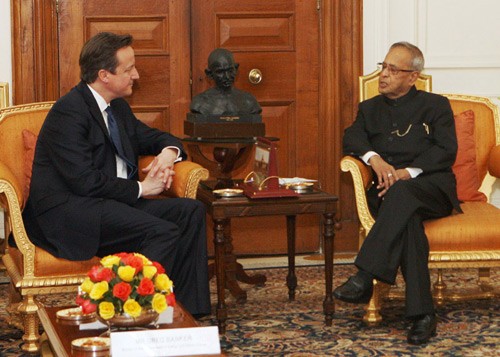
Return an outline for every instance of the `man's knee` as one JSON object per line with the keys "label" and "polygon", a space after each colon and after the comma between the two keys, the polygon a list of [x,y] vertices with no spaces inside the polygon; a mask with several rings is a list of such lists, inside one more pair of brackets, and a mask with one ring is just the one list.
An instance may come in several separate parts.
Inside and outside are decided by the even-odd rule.
{"label": "man's knee", "polygon": [[409,195],[412,195],[412,191],[409,188],[411,184],[409,180],[399,180],[392,185],[384,197],[384,200],[395,199],[396,199],[400,200]]}
{"label": "man's knee", "polygon": [[204,219],[206,212],[205,205],[200,201],[192,199],[186,199],[185,204],[186,202],[187,211],[189,211],[193,216],[200,217]]}

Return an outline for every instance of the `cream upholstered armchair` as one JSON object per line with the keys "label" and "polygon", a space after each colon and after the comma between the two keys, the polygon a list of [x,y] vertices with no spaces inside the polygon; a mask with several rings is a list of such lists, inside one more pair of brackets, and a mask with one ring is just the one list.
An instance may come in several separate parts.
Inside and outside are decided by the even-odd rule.
{"label": "cream upholstered armchair", "polygon": [[[459,139],[459,155],[465,155],[466,143],[470,145],[473,158],[471,169],[476,177],[466,177],[454,170],[457,176],[458,186],[459,196],[474,196],[472,201],[462,199],[461,207],[464,213],[438,219],[425,221],[424,224],[430,247],[429,267],[437,269],[437,279],[434,285],[433,294],[436,302],[439,306],[447,300],[454,301],[473,298],[489,298],[498,296],[499,292],[489,283],[490,268],[500,266],[500,210],[486,201],[486,197],[477,192],[473,195],[463,191],[471,190],[470,187],[461,188],[462,184],[476,186],[471,189],[478,190],[488,171],[494,177],[500,177],[500,126],[498,110],[487,98],[451,94],[446,96],[450,101],[455,117]],[[366,191],[373,182],[372,170],[360,160],[348,156],[341,159],[341,170],[352,175],[356,203],[360,225],[360,245],[374,223],[374,219],[370,213],[366,198]],[[457,291],[450,291],[446,286],[443,275],[443,268],[478,268],[478,286],[471,289],[461,289]],[[382,319],[380,312],[382,296],[389,297],[403,297],[390,291],[386,284],[375,281],[374,292],[366,310],[364,321],[368,323],[379,323]],[[378,94],[378,71],[364,77],[360,77],[360,100],[364,100]],[[458,132],[464,114],[470,120],[469,137],[464,140]],[[416,85],[418,89],[431,91],[431,77],[421,75]],[[477,176],[477,183],[472,182]]]}
{"label": "cream upholstered armchair", "polygon": [[[13,312],[17,311],[22,316],[24,333],[23,338],[23,350],[34,353],[39,349],[38,321],[37,312],[38,308],[36,296],[40,295],[71,292],[75,293],[90,268],[99,262],[99,258],[95,257],[86,261],[70,261],[54,257],[46,251],[33,245],[26,233],[21,214],[26,198],[28,181],[31,175],[31,166],[36,137],[53,102],[44,102],[8,107],[0,110],[0,186],[0,204],[5,212],[6,235],[13,233],[17,248],[8,247],[2,258],[11,281],[11,306],[9,310]],[[208,171],[199,165],[188,161],[175,164],[176,176],[170,192],[174,196],[195,198],[199,181],[208,178]],[[144,167],[152,158],[141,158],[140,167]],[[25,136],[28,130],[35,139],[28,143]]]}

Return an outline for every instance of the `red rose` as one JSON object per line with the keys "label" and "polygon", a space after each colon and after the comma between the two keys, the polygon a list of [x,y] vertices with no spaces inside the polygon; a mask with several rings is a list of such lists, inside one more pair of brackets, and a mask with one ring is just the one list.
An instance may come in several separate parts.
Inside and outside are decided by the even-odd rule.
{"label": "red rose", "polygon": [[175,295],[174,293],[169,293],[171,294],[166,295],[166,301],[168,306],[175,306],[176,302]]}
{"label": "red rose", "polygon": [[125,282],[120,282],[113,287],[113,296],[122,300],[122,301],[126,301],[128,298],[132,290],[131,285]]}
{"label": "red rose", "polygon": [[78,294],[75,301],[77,305],[81,306],[84,302],[85,300],[82,296],[81,294]]}
{"label": "red rose", "polygon": [[117,253],[113,255],[120,257],[122,260],[125,256],[126,258],[129,254],[130,256],[130,253],[120,252],[122,253]]}
{"label": "red rose", "polygon": [[136,273],[140,272],[142,270],[143,266],[143,262],[142,258],[137,256],[131,255],[127,256],[129,257],[123,258],[122,259],[122,260],[125,264],[130,266],[136,269]]}
{"label": "red rose", "polygon": [[143,278],[137,288],[137,292],[141,295],[151,295],[153,294],[155,290],[154,285],[151,279],[147,278]]}
{"label": "red rose", "polygon": [[157,268],[157,272],[158,274],[162,274],[165,273],[165,270],[161,264],[157,262],[153,261],[152,264],[154,266]]}
{"label": "red rose", "polygon": [[88,314],[96,311],[97,307],[95,304],[91,303],[91,301],[89,300],[83,299],[80,295],[78,296],[77,297],[77,304],[81,306],[83,314]]}
{"label": "red rose", "polygon": [[92,281],[93,282],[97,282],[101,281],[100,278],[100,272],[101,266],[95,265],[97,266],[93,266],[88,273],[88,275]]}
{"label": "red rose", "polygon": [[114,275],[113,271],[109,268],[102,268],[99,273],[98,275],[99,279],[99,281],[106,281],[109,283],[114,276]]}

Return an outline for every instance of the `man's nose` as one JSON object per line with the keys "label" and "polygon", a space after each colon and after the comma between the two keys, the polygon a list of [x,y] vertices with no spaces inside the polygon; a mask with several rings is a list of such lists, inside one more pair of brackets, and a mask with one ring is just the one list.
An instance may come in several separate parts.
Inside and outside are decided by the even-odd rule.
{"label": "man's nose", "polygon": [[139,79],[140,77],[137,69],[134,68],[133,72],[132,73],[132,79]]}
{"label": "man's nose", "polygon": [[380,76],[387,77],[388,77],[390,73],[389,68],[390,67],[383,67],[380,73]]}

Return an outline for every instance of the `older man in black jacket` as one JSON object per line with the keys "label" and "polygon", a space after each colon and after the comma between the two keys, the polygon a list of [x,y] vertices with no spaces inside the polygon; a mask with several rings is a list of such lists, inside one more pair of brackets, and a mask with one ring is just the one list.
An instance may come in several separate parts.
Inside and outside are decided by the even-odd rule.
{"label": "older man in black jacket", "polygon": [[383,63],[379,64],[382,69],[379,80],[380,95],[360,103],[358,114],[352,126],[345,130],[343,145],[345,154],[359,157],[373,169],[378,181],[367,191],[370,208],[377,220],[365,240],[355,261],[359,272],[334,291],[334,297],[347,302],[358,303],[367,303],[372,293],[374,278],[393,285],[400,266],[406,283],[406,315],[414,321],[408,335],[408,342],[412,344],[424,344],[436,333],[436,319],[431,291],[428,263],[429,247],[422,220],[447,216],[455,209],[460,211],[456,190],[456,180],[451,168],[456,158],[457,145],[453,113],[446,97],[416,90],[415,83],[424,65],[423,55],[417,47],[404,41],[392,45]]}

